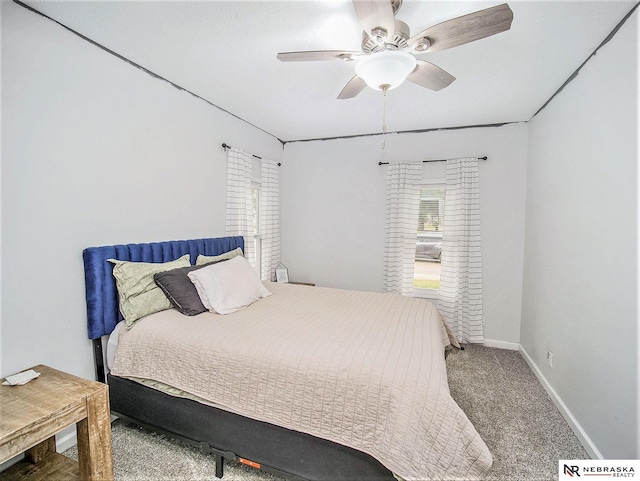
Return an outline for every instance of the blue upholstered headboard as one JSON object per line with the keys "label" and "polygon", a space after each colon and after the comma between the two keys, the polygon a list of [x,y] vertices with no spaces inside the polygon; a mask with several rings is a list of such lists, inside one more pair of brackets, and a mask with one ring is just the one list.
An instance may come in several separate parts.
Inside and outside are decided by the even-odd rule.
{"label": "blue upholstered headboard", "polygon": [[194,264],[198,255],[218,255],[240,247],[244,250],[244,242],[242,237],[221,237],[190,240],[171,241],[141,244],[132,244],[96,247],[87,248],[83,252],[85,278],[88,331],[88,337],[94,340],[112,332],[116,325],[122,318],[119,308],[119,300],[115,280],[113,276],[113,265],[106,259],[113,259],[143,262],[165,262],[174,260],[186,254],[190,254],[191,263]]}

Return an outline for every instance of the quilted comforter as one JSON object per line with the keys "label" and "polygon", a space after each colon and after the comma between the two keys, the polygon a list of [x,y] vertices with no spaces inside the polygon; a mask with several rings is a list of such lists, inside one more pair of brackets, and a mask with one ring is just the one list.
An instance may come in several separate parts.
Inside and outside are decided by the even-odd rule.
{"label": "quilted comforter", "polygon": [[369,453],[397,475],[407,480],[481,479],[493,462],[489,451],[471,423],[450,395],[443,352],[445,347],[456,342],[435,307],[425,300],[386,294],[272,283],[264,283],[273,294],[238,312],[223,316],[209,312],[189,318],[172,309],[148,316],[131,329],[121,331],[112,374],[137,380],[153,380],[242,415],[327,439]]}

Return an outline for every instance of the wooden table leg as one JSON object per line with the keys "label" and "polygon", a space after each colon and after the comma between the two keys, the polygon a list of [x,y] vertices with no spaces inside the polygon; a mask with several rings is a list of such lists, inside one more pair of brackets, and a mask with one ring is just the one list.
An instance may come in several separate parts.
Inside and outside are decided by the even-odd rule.
{"label": "wooden table leg", "polygon": [[56,444],[55,435],[51,437],[27,450],[24,454],[27,461],[31,463],[37,463],[41,461],[47,456],[51,453],[56,453]]}
{"label": "wooden table leg", "polygon": [[87,397],[87,417],[76,424],[78,444],[78,457],[80,468],[80,480],[85,481],[104,481],[113,480],[112,451],[110,415],[110,409],[107,389],[105,385],[105,389]]}

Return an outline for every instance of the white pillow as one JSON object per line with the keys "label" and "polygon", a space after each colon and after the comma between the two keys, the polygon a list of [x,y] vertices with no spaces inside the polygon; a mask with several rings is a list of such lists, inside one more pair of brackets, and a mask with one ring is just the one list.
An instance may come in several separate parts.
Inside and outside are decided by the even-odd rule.
{"label": "white pillow", "polygon": [[258,300],[271,294],[263,285],[257,274],[245,258],[240,255],[231,259],[189,272],[188,276],[194,285],[203,304],[209,311],[221,314],[227,314],[235,312],[249,305]]}

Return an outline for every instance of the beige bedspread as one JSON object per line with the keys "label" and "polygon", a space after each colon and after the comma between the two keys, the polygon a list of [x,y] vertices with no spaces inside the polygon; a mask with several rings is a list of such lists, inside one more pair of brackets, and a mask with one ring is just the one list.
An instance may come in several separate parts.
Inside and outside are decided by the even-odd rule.
{"label": "beige bedspread", "polygon": [[451,340],[436,307],[424,300],[394,295],[272,283],[264,283],[273,294],[236,313],[224,316],[208,313],[188,318],[173,310],[164,311],[145,318],[130,330],[122,330],[112,374],[123,377],[152,379],[187,392],[242,415],[310,434],[361,450],[375,457],[393,472],[408,480],[479,479],[491,466],[492,458],[484,442],[449,393],[443,349]]}

